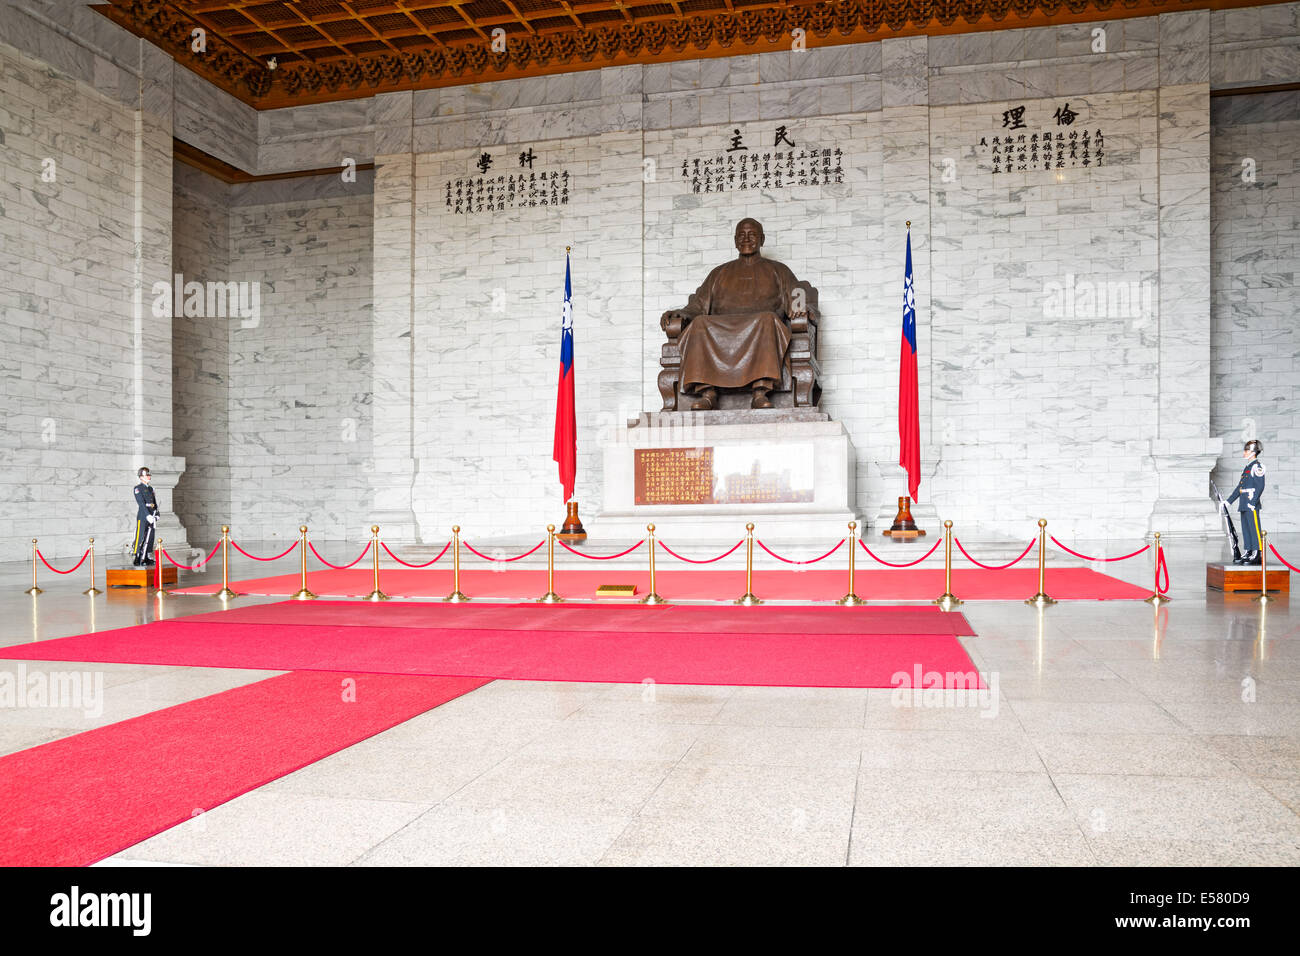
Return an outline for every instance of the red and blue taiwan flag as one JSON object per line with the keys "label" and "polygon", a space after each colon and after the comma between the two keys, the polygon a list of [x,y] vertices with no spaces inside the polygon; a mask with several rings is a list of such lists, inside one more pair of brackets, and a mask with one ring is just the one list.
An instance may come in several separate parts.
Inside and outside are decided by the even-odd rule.
{"label": "red and blue taiwan flag", "polygon": [[573,497],[576,475],[576,417],[574,371],[574,346],[572,312],[571,281],[568,254],[566,250],[566,267],[562,313],[561,350],[554,433],[553,460],[558,463],[559,478],[564,490],[564,498],[566,502]]}
{"label": "red and blue taiwan flag", "polygon": [[920,479],[920,441],[918,371],[914,288],[909,224],[907,233],[905,274],[903,294],[903,315],[899,383],[899,409],[900,465],[907,471],[909,496],[917,502]]}

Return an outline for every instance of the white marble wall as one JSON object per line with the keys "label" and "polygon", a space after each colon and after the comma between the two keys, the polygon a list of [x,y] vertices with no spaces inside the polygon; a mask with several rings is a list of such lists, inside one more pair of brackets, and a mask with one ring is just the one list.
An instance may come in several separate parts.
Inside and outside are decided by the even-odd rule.
{"label": "white marble wall", "polygon": [[[214,542],[221,526],[231,519],[229,400],[231,323],[235,320],[185,315],[173,315],[173,365],[172,388],[175,452],[186,460],[186,469],[174,492],[174,508],[195,543]],[[230,186],[177,161],[173,171],[173,272],[183,275],[186,281],[225,282],[230,278]]]}
{"label": "white marble wall", "polygon": [[293,536],[300,523],[306,523],[317,537],[362,538],[369,523],[367,494],[372,455],[372,232],[373,174],[363,170],[351,184],[336,176],[236,185],[230,189],[230,280],[260,283],[260,320],[229,320],[229,421],[230,523],[246,540]]}
{"label": "white marble wall", "polygon": [[[1156,492],[1148,445],[1157,428],[1158,307],[1158,227],[1155,91],[1134,91],[931,108],[931,314],[933,415],[928,425],[941,462],[931,492],[942,513],[960,526],[990,522],[1022,528],[1024,538],[1040,515],[1071,534],[1125,533],[1144,525]],[[1003,111],[1024,104],[1031,124],[1056,132],[1053,113],[1067,98],[1081,128],[1103,130],[1106,149],[1102,168],[993,173],[988,158],[972,147],[984,136],[1000,130]],[[1108,301],[1099,309],[1053,302],[1052,291],[1072,284],[1098,288],[1145,286],[1154,308],[1113,312]]]}
{"label": "white marble wall", "polygon": [[1215,98],[1213,118],[1212,354],[1211,431],[1223,437],[1223,453],[1214,472],[1217,484],[1226,492],[1235,485],[1242,468],[1241,449],[1244,441],[1256,436],[1263,444],[1268,479],[1264,501],[1265,526],[1274,531],[1300,530],[1300,454],[1300,285],[1300,235],[1295,228],[1300,212],[1300,93],[1292,91],[1268,95]]}
{"label": "white marble wall", "polygon": [[532,148],[537,172],[569,171],[572,199],[566,206],[459,215],[445,205],[445,181],[477,175],[478,150],[416,156],[413,440],[417,460],[413,504],[424,538],[444,536],[456,520],[478,535],[543,524],[563,517],[563,498],[551,457],[566,246],[572,246],[576,388],[579,429],[578,498],[592,514],[599,504],[599,434],[614,425],[620,408],[630,415],[639,410],[642,378],[641,134],[608,133],[560,141],[508,142],[489,148],[501,172],[516,171],[519,151]]}
{"label": "white marble wall", "polygon": [[[0,561],[28,556],[31,537],[40,537],[42,550],[50,559],[81,554],[92,534],[102,555],[129,544],[134,508],[130,495],[136,467],[147,462],[159,477],[161,506],[169,508],[171,486],[183,463],[171,458],[171,320],[152,318],[143,292],[169,264],[171,218],[170,61],[135,40],[136,68],[151,77],[142,90],[137,84],[133,107],[0,42],[0,161],[6,171],[0,197],[0,375],[3,380],[4,454],[0,463]],[[170,516],[165,526],[171,543],[184,542],[183,532]],[[46,54],[57,59],[61,49],[51,45]]]}

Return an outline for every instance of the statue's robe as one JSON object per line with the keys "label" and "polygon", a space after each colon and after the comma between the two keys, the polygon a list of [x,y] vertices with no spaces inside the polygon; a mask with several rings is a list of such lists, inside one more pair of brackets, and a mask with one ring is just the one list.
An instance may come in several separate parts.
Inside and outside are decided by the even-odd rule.
{"label": "statue's robe", "polygon": [[681,355],[681,381],[683,390],[694,393],[705,387],[743,388],[765,378],[779,386],[791,336],[784,318],[788,314],[792,292],[798,281],[785,264],[756,255],[739,257],[712,270],[682,311],[691,317],[678,339]]}

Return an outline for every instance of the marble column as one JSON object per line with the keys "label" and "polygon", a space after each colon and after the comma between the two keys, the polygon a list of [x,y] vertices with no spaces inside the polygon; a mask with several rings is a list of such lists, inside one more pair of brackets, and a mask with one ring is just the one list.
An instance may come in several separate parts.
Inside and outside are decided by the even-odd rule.
{"label": "marble column", "polygon": [[1158,494],[1149,521],[1149,530],[1168,535],[1211,535],[1219,532],[1220,522],[1208,499],[1208,479],[1221,451],[1222,439],[1210,437],[1210,402],[1211,336],[1209,10],[1160,15],[1160,79],[1157,147],[1159,170],[1159,400],[1157,433],[1150,442],[1151,454],[1158,478]]}
{"label": "marble column", "polygon": [[172,509],[172,492],[185,468],[185,459],[173,456],[173,409],[172,318],[169,312],[157,317],[152,308],[154,282],[172,283],[173,72],[175,66],[170,56],[144,40],[139,41],[139,95],[135,115],[133,222],[133,445],[130,464],[121,470],[125,473],[146,465],[151,471],[159,508],[158,536],[169,551],[188,549],[187,532]]}
{"label": "marble column", "polygon": [[373,469],[370,476],[372,510],[369,520],[379,525],[385,540],[419,541],[419,531],[412,504],[416,464],[413,447],[414,404],[413,365],[415,352],[414,275],[415,160],[412,137],[413,95],[408,92],[378,95],[374,101],[375,159],[373,258],[373,423]]}

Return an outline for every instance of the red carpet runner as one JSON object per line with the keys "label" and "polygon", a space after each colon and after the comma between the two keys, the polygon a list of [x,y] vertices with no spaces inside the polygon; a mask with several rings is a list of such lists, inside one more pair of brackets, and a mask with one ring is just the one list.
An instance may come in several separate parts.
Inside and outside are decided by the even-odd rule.
{"label": "red carpet runner", "polygon": [[[972,632],[961,615],[914,608],[820,608],[608,607],[564,609],[571,618],[559,628],[554,608],[420,605],[390,607],[365,604],[296,604],[244,609],[3,648],[0,658],[133,663],[236,668],[442,675],[549,681],[786,686],[891,687],[895,673],[971,674],[975,668],[954,634]],[[298,613],[311,624],[290,623]],[[347,624],[329,620],[334,613]],[[586,615],[586,627],[574,624]]]}
{"label": "red carpet runner", "polygon": [[[766,600],[801,601],[832,601],[844,596],[848,572],[837,570],[755,570],[754,593]],[[864,599],[884,601],[930,601],[943,592],[943,570],[921,569],[908,571],[858,570],[854,591]],[[1015,568],[1003,571],[965,569],[953,570],[953,593],[963,600],[1024,600],[1038,592],[1036,568]],[[1151,591],[1086,568],[1048,568],[1047,592],[1058,600],[1141,600]],[[656,577],[657,593],[669,600],[728,600],[740,596],[744,589],[744,571],[691,570],[685,571],[659,570]],[[536,599],[546,591],[545,569],[502,570],[461,570],[461,590],[472,597],[521,600]],[[597,585],[616,583],[636,584],[640,596],[648,592],[648,571],[642,566],[627,566],[587,570],[556,570],[556,589],[564,598],[593,600]],[[433,570],[385,569],[381,571],[381,590],[395,597],[445,597],[451,590],[451,571]],[[331,597],[361,597],[373,590],[371,570],[319,570],[308,574],[308,586],[319,595]],[[299,575],[291,574],[232,582],[232,589],[241,594],[289,596],[299,590]],[[180,589],[181,594],[214,594],[220,587],[219,578],[216,583]]]}
{"label": "red carpet runner", "polygon": [[175,618],[183,623],[334,625],[338,626],[601,631],[627,630],[681,633],[712,631],[742,635],[757,633],[795,634],[806,632],[829,634],[880,635],[931,634],[974,635],[974,631],[961,613],[946,613],[933,606],[840,607],[836,606],[768,606],[752,608],[723,605],[675,605],[646,607],[635,604],[567,604],[545,608],[534,604],[448,604],[440,602],[400,602],[370,603],[320,600],[231,607],[227,610]]}
{"label": "red carpet runner", "polygon": [[[318,760],[481,686],[485,680],[458,678],[401,677],[321,672],[283,675],[55,741],[0,758],[0,866],[91,864],[257,787]],[[344,701],[343,679],[355,679],[355,702]]]}

